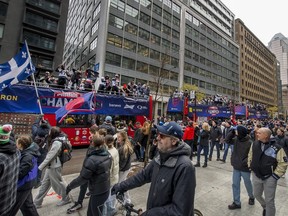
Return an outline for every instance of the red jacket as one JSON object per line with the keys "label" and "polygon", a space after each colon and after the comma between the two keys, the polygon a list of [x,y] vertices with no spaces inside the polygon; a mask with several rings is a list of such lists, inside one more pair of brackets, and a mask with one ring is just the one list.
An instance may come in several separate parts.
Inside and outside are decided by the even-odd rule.
{"label": "red jacket", "polygon": [[183,135],[183,139],[184,141],[187,140],[193,140],[194,138],[194,127],[192,126],[187,126],[185,130]]}

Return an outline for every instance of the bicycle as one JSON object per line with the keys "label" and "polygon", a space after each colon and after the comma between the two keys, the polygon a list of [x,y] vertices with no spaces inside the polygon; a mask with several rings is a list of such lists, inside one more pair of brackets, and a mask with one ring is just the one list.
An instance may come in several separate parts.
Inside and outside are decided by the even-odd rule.
{"label": "bicycle", "polygon": [[[126,212],[126,216],[131,216],[131,214],[132,212],[137,214],[138,215],[142,213],[142,209],[137,209],[139,210],[132,208],[135,206],[131,203],[125,203],[124,196],[124,194],[122,193],[117,193],[116,198],[118,201],[122,206],[125,210]],[[202,212],[200,210],[196,209],[194,209],[194,216],[203,216]]]}
{"label": "bicycle", "polygon": [[142,213],[142,209],[137,209],[139,210],[132,208],[135,206],[131,203],[126,203],[124,198],[124,194],[119,192],[119,193],[116,194],[116,198],[118,201],[122,206],[126,212],[126,216],[131,216],[131,213],[136,213],[138,215]]}

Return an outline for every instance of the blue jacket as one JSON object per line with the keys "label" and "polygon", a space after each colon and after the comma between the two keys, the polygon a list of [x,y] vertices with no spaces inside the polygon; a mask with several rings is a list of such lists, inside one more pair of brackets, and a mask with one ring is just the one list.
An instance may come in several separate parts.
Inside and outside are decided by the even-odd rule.
{"label": "blue jacket", "polygon": [[36,143],[32,143],[28,148],[22,151],[21,152],[20,164],[19,173],[18,177],[17,190],[26,190],[31,189],[35,186],[37,179],[38,168],[37,164],[37,160],[40,155],[38,146]]}

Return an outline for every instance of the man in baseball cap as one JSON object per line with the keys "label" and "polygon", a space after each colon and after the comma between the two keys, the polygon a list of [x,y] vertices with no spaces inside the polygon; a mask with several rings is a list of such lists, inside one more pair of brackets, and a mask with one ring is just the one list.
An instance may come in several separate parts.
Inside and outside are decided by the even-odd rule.
{"label": "man in baseball cap", "polygon": [[169,215],[192,215],[194,207],[194,199],[196,183],[195,174],[195,170],[189,157],[191,152],[190,147],[185,143],[181,141],[183,133],[181,127],[176,122],[172,121],[168,122],[161,126],[156,126],[158,134],[157,135],[157,146],[159,150],[159,154],[140,172],[126,180],[113,186],[111,193],[114,194],[121,193],[126,191],[143,185],[143,184],[151,182],[147,203],[146,211],[141,215],[167,215],[167,209],[169,209]]}

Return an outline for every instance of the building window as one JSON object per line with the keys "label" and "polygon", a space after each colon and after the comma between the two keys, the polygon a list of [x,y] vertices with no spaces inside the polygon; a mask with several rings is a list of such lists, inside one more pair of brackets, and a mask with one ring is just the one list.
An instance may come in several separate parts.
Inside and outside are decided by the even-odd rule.
{"label": "building window", "polygon": [[26,15],[25,20],[26,22],[35,26],[56,32],[57,31],[57,27],[58,25],[57,21],[52,20],[47,18],[31,12],[27,12]]}
{"label": "building window", "polygon": [[172,5],[172,10],[179,14],[180,14],[181,8],[180,10],[180,6],[179,6],[173,2]]}
{"label": "building window", "polygon": [[148,15],[142,12],[140,12],[140,21],[141,21],[146,24],[149,25],[150,25],[150,21],[151,17]]}
{"label": "building window", "polygon": [[158,6],[155,4],[153,4],[153,12],[157,14],[162,17],[162,8]]}
{"label": "building window", "polygon": [[134,8],[129,5],[126,5],[125,13],[128,15],[132,16],[130,17],[138,18],[138,13],[139,13],[138,9]]}
{"label": "building window", "polygon": [[131,70],[135,70],[135,66],[136,62],[134,59],[126,58],[128,57],[123,57],[122,60],[122,68],[130,69]]}
{"label": "building window", "polygon": [[160,31],[161,31],[161,22],[157,21],[156,19],[152,19],[152,27]]}
{"label": "building window", "polygon": [[136,70],[144,73],[148,73],[148,64],[146,63],[137,61],[137,66]]}
{"label": "building window", "polygon": [[149,65],[149,74],[155,76],[159,76],[159,69],[161,68],[151,65]]}
{"label": "building window", "polygon": [[149,41],[150,35],[151,34],[147,31],[141,28],[139,28],[139,37],[148,41]]}
{"label": "building window", "polygon": [[84,45],[88,42],[90,37],[89,33],[87,33],[84,38],[83,41],[83,45]]}
{"label": "building window", "polygon": [[0,2],[0,16],[6,17],[8,5],[6,3],[2,2]]}
{"label": "building window", "polygon": [[151,8],[151,1],[149,0],[140,0],[140,4],[149,9]]}
{"label": "building window", "polygon": [[109,25],[113,26],[122,30],[123,29],[124,23],[123,19],[117,17],[111,14],[110,13],[109,20]]}
{"label": "building window", "polygon": [[81,60],[83,60],[87,57],[88,53],[88,48],[86,48],[82,51],[81,56]]}
{"label": "building window", "polygon": [[160,52],[159,52],[155,50],[151,49],[150,52],[150,58],[157,60],[161,59],[160,58]]}
{"label": "building window", "polygon": [[125,22],[125,31],[132,34],[137,36],[138,32],[138,27],[135,25],[128,22]]}
{"label": "building window", "polygon": [[122,37],[119,36],[111,33],[108,33],[107,42],[107,43],[117,47],[122,48]]}
{"label": "building window", "polygon": [[0,39],[3,38],[4,32],[4,25],[2,24],[0,24]]}
{"label": "building window", "polygon": [[[100,2],[94,11],[93,14],[93,21],[99,13],[101,8],[101,5]],[[112,6],[112,1],[111,4]]]}
{"label": "building window", "polygon": [[123,12],[124,12],[125,4],[123,1],[119,0],[111,0],[111,6]]}
{"label": "building window", "polygon": [[96,55],[95,55],[89,59],[88,62],[88,68],[93,68],[96,62]]}
{"label": "building window", "polygon": [[145,46],[138,44],[138,54],[139,54],[145,57],[149,57],[149,48]]}
{"label": "building window", "polygon": [[169,11],[163,10],[163,18],[169,22],[171,22],[171,17],[172,17],[171,13],[167,12]]}
{"label": "building window", "polygon": [[132,52],[136,52],[137,45],[138,44],[134,42],[126,39],[124,39],[124,41],[123,48],[127,50]]}
{"label": "building window", "polygon": [[161,39],[160,37],[154,34],[151,34],[150,38],[150,42],[155,44],[160,45]]}
{"label": "building window", "polygon": [[95,34],[94,33],[98,30],[99,24],[99,20],[95,21],[97,22],[92,26],[91,32],[91,36]]}
{"label": "building window", "polygon": [[106,52],[106,63],[109,64],[114,65],[120,67],[121,63],[121,56],[119,55],[108,52]]}
{"label": "building window", "polygon": [[90,27],[91,23],[91,18],[89,18],[84,27],[84,32]]}
{"label": "building window", "polygon": [[192,78],[184,75],[184,83],[189,84],[191,84]]}
{"label": "building window", "polygon": [[25,38],[29,44],[46,49],[53,50],[55,49],[55,40],[47,37],[42,36],[38,34],[33,33],[28,31],[24,31],[23,36],[24,40]]}
{"label": "building window", "polygon": [[90,52],[94,50],[97,46],[98,37],[96,37],[90,44]]}
{"label": "building window", "polygon": [[172,34],[171,33],[171,28],[168,26],[163,24],[162,27],[162,31],[168,35]]}

